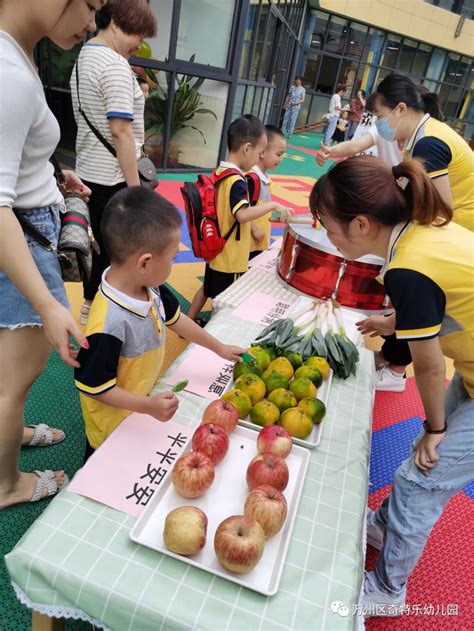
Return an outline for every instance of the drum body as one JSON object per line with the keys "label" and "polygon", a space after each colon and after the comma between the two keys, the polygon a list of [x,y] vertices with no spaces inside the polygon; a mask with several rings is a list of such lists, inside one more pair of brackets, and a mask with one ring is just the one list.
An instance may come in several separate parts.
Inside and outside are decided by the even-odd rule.
{"label": "drum body", "polygon": [[[344,260],[328,238],[324,229],[317,230],[309,225],[288,224],[284,236],[277,271],[279,278],[291,287],[307,295],[321,299],[330,298],[335,288]],[[337,299],[341,305],[354,309],[368,311],[379,311],[383,309],[386,295],[383,285],[375,280],[384,262],[381,258],[374,256],[365,256],[353,261],[347,261],[337,292]]]}

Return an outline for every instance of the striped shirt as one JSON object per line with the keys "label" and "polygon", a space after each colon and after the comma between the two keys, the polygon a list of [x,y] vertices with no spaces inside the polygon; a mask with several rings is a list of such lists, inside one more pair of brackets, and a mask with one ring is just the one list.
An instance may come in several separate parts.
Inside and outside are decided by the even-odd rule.
{"label": "striped shirt", "polygon": [[[109,122],[110,118],[123,118],[132,121],[132,128],[136,146],[137,159],[144,141],[144,97],[127,60],[121,55],[105,45],[89,43],[82,47],[78,60],[80,101],[86,115],[94,127],[114,146],[113,138]],[[118,161],[92,132],[78,109],[76,78],[76,67],[74,67],[70,81],[74,114],[78,128],[76,142],[76,172],[82,178],[88,181],[108,186],[112,186],[125,180]]]}

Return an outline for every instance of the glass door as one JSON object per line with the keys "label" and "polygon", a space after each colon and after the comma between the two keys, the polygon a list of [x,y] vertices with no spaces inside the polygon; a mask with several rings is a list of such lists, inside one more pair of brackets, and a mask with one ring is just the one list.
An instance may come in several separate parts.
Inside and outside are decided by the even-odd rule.
{"label": "glass door", "polygon": [[289,87],[289,81],[296,43],[294,36],[284,22],[278,19],[275,34],[274,45],[270,61],[269,74],[272,83],[275,87],[273,95],[272,108],[270,122],[275,125],[280,126],[283,115],[283,107]]}

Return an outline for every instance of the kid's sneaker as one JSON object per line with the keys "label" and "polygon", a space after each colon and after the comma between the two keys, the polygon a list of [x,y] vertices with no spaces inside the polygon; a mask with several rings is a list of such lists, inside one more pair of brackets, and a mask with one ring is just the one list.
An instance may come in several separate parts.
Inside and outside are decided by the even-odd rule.
{"label": "kid's sneaker", "polygon": [[405,602],[406,598],[406,587],[400,595],[396,596],[390,594],[379,589],[375,581],[374,572],[366,572],[364,579],[364,593],[362,601],[362,610],[365,618],[371,617],[388,616],[399,616],[406,612],[406,608]]}
{"label": "kid's sneaker", "polygon": [[390,367],[386,366],[377,371],[376,388],[377,391],[397,392],[401,392],[405,391],[406,385],[406,377],[405,373],[398,373],[392,370]]}

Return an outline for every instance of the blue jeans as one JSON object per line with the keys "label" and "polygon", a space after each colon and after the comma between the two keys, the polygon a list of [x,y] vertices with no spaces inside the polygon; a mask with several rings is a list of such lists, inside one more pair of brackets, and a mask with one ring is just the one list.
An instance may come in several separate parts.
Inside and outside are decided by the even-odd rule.
{"label": "blue jeans", "polygon": [[325,145],[328,145],[332,138],[337,125],[338,118],[338,114],[329,118],[328,118],[323,141]]}
{"label": "blue jeans", "polygon": [[474,399],[470,398],[460,375],[456,373],[446,393],[445,406],[447,433],[437,449],[439,460],[426,478],[414,464],[414,448],[424,432],[420,433],[413,443],[411,455],[395,471],[392,491],[375,513],[374,519],[385,532],[384,544],[375,568],[375,577],[380,589],[395,596],[401,594],[410,575],[417,564],[432,529],[441,515],[447,502],[474,477]]}

